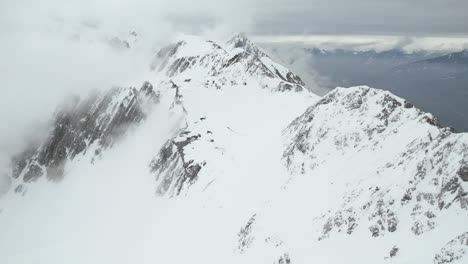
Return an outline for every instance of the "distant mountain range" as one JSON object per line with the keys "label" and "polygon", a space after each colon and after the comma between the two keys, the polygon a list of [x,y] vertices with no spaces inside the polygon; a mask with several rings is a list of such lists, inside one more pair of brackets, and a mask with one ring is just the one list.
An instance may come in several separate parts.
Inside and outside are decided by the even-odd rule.
{"label": "distant mountain range", "polygon": [[466,67],[468,67],[468,49],[464,49],[463,51],[451,53],[446,55],[437,57],[430,59],[425,60],[416,62],[416,63],[421,64],[441,64],[458,65]]}
{"label": "distant mountain range", "polygon": [[421,51],[409,53],[401,50],[375,51],[329,50],[315,49],[305,49],[312,57],[314,70],[329,81],[326,85],[330,89],[337,87],[347,87],[366,84],[388,90],[415,103],[424,110],[435,114],[440,117],[443,124],[451,126],[460,131],[468,131],[468,73],[468,50],[445,54],[438,52]]}
{"label": "distant mountain range", "polygon": [[316,57],[336,57],[334,58],[343,57],[354,58],[359,59],[369,64],[373,63],[377,60],[385,60],[386,63],[391,64],[404,64],[428,58],[434,58],[441,55],[441,53],[436,53],[425,51],[417,51],[409,53],[402,50],[396,49],[381,51],[370,50],[366,51],[360,51],[340,49],[332,50],[327,50],[315,48],[310,49],[305,49]]}

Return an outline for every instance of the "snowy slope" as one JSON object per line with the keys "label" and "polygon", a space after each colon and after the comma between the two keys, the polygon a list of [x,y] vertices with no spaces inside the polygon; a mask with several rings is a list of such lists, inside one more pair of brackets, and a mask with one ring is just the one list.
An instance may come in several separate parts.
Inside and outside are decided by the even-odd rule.
{"label": "snowy slope", "polygon": [[447,129],[436,127],[437,119],[390,93],[366,87],[339,88],[321,98],[306,91],[299,77],[277,63],[243,35],[237,35],[221,44],[190,36],[159,51],[152,60],[150,73],[141,88],[119,88],[81,100],[57,112],[50,133],[46,139],[16,157],[12,169],[10,191],[0,199],[0,254],[6,263],[280,263],[448,263],[463,263],[467,257],[467,154],[468,139],[466,134],[456,134]]}
{"label": "snowy slope", "polygon": [[248,86],[252,85],[261,87],[271,91],[300,91],[304,90],[304,84],[300,78],[296,75],[280,65],[272,61],[270,57],[258,48],[249,40],[242,35],[236,35],[225,44],[219,45],[211,41],[204,40],[196,37],[189,37],[185,36],[183,40],[162,49],[155,57],[151,67],[155,70],[160,73],[160,78],[165,79],[170,78],[179,85],[183,82],[192,82],[194,85],[204,87],[214,87],[218,89],[241,85]]}
{"label": "snowy slope", "polygon": [[[432,115],[422,112],[409,103],[387,92],[367,87],[355,87],[347,89],[338,88],[327,95],[290,124],[284,131],[285,148],[283,160],[291,175],[280,198],[276,199],[269,207],[257,213],[253,222],[242,236],[241,244],[244,251],[250,254],[269,248],[278,255],[287,254],[289,258],[304,264],[315,259],[328,263],[341,263],[345,261],[352,263],[451,263],[448,251],[454,251],[454,263],[464,263],[467,259],[465,233],[468,228],[468,180],[467,176],[468,146],[468,134],[453,134],[449,129],[437,127],[437,121]],[[333,254],[337,250],[341,254]]]}
{"label": "snowy slope", "polygon": [[159,102],[159,94],[154,91],[152,85],[146,81],[138,91],[135,87],[123,88],[113,88],[104,93],[94,92],[84,99],[77,97],[72,97],[57,109],[50,132],[43,141],[29,146],[27,150],[13,157],[11,178],[13,179],[15,192],[23,193],[26,191],[23,184],[34,181],[38,178],[44,176],[51,180],[59,180],[65,175],[65,167],[68,161],[72,161],[76,158],[80,159],[87,152],[93,152],[91,162],[100,156],[102,151],[112,146],[126,131],[146,118],[147,113],[151,107]]}

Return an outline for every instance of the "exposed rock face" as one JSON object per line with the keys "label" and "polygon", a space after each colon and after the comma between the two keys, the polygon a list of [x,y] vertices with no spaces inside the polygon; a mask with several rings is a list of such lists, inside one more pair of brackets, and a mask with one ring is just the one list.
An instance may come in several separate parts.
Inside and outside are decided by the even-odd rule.
{"label": "exposed rock face", "polygon": [[289,254],[286,253],[284,254],[280,257],[276,263],[279,264],[290,264],[291,262],[291,258],[290,260]]}
{"label": "exposed rock face", "polygon": [[152,64],[152,68],[163,75],[173,79],[188,80],[192,80],[206,87],[211,87],[218,89],[238,85],[246,85],[251,82],[257,82],[264,88],[273,91],[304,91],[304,82],[296,75],[280,65],[273,62],[269,56],[261,50],[243,35],[237,35],[228,41],[224,48],[213,42],[196,39],[188,41],[181,41],[161,49],[157,54]]}
{"label": "exposed rock face", "polygon": [[199,139],[202,135],[193,135],[188,131],[186,130],[180,133],[179,137],[169,140],[160,151],[159,155],[150,164],[151,171],[156,174],[157,188],[157,194],[162,195],[169,193],[171,196],[180,194],[183,187],[193,184],[197,179],[198,174],[202,168],[206,163],[204,162],[200,164],[191,159],[187,159],[185,155],[185,148],[190,144]]}
{"label": "exposed rock face", "polygon": [[[217,89],[225,89],[229,87],[251,85],[254,89],[258,87],[276,92],[298,92],[304,90],[304,84],[299,77],[280,65],[273,62],[266,53],[261,50],[243,35],[236,35],[224,44],[220,45],[210,41],[190,37],[163,48],[156,55],[151,66],[160,80],[160,86],[169,86],[176,90],[176,97],[173,106],[182,106],[186,114],[190,115],[190,109],[186,109],[182,102],[185,91],[194,87],[198,89],[208,88]],[[177,136],[169,140],[151,162],[150,167],[156,178],[158,195],[179,195],[182,191],[196,182],[205,167],[210,165],[199,152],[214,152],[221,157],[223,150],[215,145],[216,132],[213,136],[212,128],[208,126],[201,129],[200,124],[206,124],[204,117],[194,123],[189,121],[186,128]]]}
{"label": "exposed rock face", "polygon": [[390,253],[389,254],[391,258],[396,257],[399,251],[399,248],[395,246],[390,250]]}
{"label": "exposed rock face", "polygon": [[242,253],[246,251],[254,241],[254,236],[252,236],[252,230],[255,223],[255,219],[256,215],[253,215],[248,221],[245,226],[241,228],[238,234],[238,249],[240,253]]}
{"label": "exposed rock face", "polygon": [[[144,157],[145,169],[153,174],[158,196],[199,199],[209,217],[226,215],[229,230],[226,247],[245,263],[257,263],[259,258],[275,264],[306,263],[332,258],[330,252],[354,256],[351,262],[358,260],[367,263],[406,263],[405,257],[413,255],[411,242],[421,240],[438,250],[427,237],[437,237],[456,221],[464,225],[457,228],[464,232],[468,218],[468,136],[439,126],[436,118],[419,110],[410,103],[387,92],[367,87],[342,88],[334,90],[309,108],[286,128],[280,138],[281,129],[297,112],[292,110],[282,117],[273,111],[284,102],[312,103],[299,97],[304,94],[284,93],[270,101],[271,92],[259,91],[253,94],[248,86],[238,94],[220,90],[252,84],[253,89],[261,88],[276,92],[298,92],[304,89],[301,79],[286,69],[276,64],[261,50],[240,34],[221,46],[210,41],[182,41],[160,50],[152,66],[161,81],[158,85],[163,97],[146,81],[139,90],[132,88],[115,88],[106,93],[92,95],[85,100],[77,99],[55,114],[53,126],[45,141],[24,151],[13,159],[12,176],[15,193],[24,194],[29,183],[41,177],[58,180],[64,177],[67,161],[79,161],[81,157],[97,158],[126,134],[129,128],[139,124],[147,117],[147,108],[161,101],[159,105],[168,107],[168,118],[178,124],[162,139],[166,142],[160,149],[150,145],[152,156]],[[454,238],[449,233],[442,242],[450,241],[438,252],[424,253],[433,263],[461,263],[467,256],[468,234],[464,233]],[[344,263],[339,256],[328,263]],[[271,108],[255,107],[270,104]],[[361,249],[372,252],[352,252]]]}
{"label": "exposed rock face", "polygon": [[[348,176],[343,178],[350,180],[350,191],[343,196],[342,208],[327,216],[320,239],[328,237],[331,233],[343,231],[350,234],[360,225],[365,222],[371,236],[375,237],[398,231],[401,217],[409,217],[413,223],[411,230],[416,236],[436,228],[436,216],[452,206],[468,210],[468,185],[464,182],[468,153],[468,135],[452,133],[449,129],[437,127],[437,119],[412,107],[408,107],[404,100],[386,92],[366,87],[358,87],[346,89],[335,89],[293,122],[283,133],[289,139],[284,155],[285,164],[293,174],[311,174],[315,171],[334,163],[344,162],[340,157],[350,157]],[[359,160],[359,156],[369,156],[375,162],[368,164],[353,164],[352,160]],[[366,174],[360,175],[354,172],[360,166],[366,166]],[[399,213],[407,207],[412,208],[410,214],[404,216]],[[385,179],[380,187],[372,178]],[[361,159],[370,161],[369,157]],[[369,175],[367,180],[363,175]],[[351,158],[348,153],[353,153]]]}
{"label": "exposed rock face", "polygon": [[60,180],[64,175],[64,169],[66,162],[87,151],[93,146],[96,157],[105,149],[113,145],[132,125],[137,124],[145,118],[147,108],[159,101],[159,94],[153,90],[153,86],[149,82],[145,82],[139,90],[132,88],[114,88],[105,93],[96,93],[83,100],[76,98],[68,105],[59,108],[55,115],[52,127],[45,141],[37,146],[31,146],[25,151],[17,155],[13,159],[12,177],[17,178],[21,177],[24,182],[29,182],[45,175],[51,180]]}
{"label": "exposed rock face", "polygon": [[[189,190],[192,185],[197,182],[204,172],[205,168],[209,168],[212,163],[219,162],[219,158],[223,156],[224,151],[215,140],[218,133],[209,129],[212,128],[209,117],[203,116],[193,120],[185,119],[185,127],[180,130],[175,136],[169,139],[155,156],[149,164],[150,170],[155,176],[156,180],[156,194],[159,196],[176,196]],[[182,108],[185,114],[189,114],[184,107],[182,101],[178,101],[178,106]],[[209,159],[209,157],[216,157],[216,159]],[[205,183],[209,179],[203,179]]]}
{"label": "exposed rock face", "polygon": [[457,263],[465,263],[468,259],[468,232],[465,232],[447,243],[434,258],[434,264]]}
{"label": "exposed rock face", "polygon": [[[338,88],[307,109],[304,114],[295,119],[283,132],[285,142],[283,156],[283,162],[290,174],[290,179],[284,186],[286,192],[295,193],[289,195],[291,204],[270,202],[269,208],[257,210],[254,227],[249,232],[249,252],[266,247],[275,252],[276,247],[269,242],[271,237],[288,237],[297,229],[291,226],[298,221],[311,226],[306,228],[307,238],[301,236],[280,240],[282,247],[286,249],[300,241],[309,241],[315,250],[330,249],[329,245],[339,244],[343,241],[358,241],[364,243],[381,243],[388,246],[389,241],[396,241],[393,247],[386,250],[380,257],[380,261],[405,261],[403,256],[413,255],[418,246],[401,243],[407,239],[425,239],[429,236],[439,236],[457,220],[458,226],[468,219],[468,190],[466,167],[468,163],[468,134],[456,134],[449,128],[440,128],[437,119],[430,114],[421,111],[404,100],[387,92],[367,87]],[[466,236],[464,234],[449,242],[434,259],[434,263],[458,263],[466,254]],[[305,199],[303,207],[289,213],[289,208],[301,203],[298,198]],[[281,228],[265,228],[278,222],[282,224]],[[282,211],[288,211],[287,216],[276,219]],[[458,227],[463,230],[465,225]]]}

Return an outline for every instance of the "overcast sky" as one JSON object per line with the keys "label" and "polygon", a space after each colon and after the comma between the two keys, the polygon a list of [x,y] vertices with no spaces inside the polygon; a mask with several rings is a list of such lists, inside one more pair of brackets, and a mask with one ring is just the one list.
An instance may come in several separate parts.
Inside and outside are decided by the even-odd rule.
{"label": "overcast sky", "polygon": [[364,35],[362,34],[423,36],[433,35],[442,36],[461,34],[466,35],[468,31],[468,1],[464,0],[335,0],[280,0],[272,1],[256,0],[263,3],[264,8],[257,9],[259,16],[255,17],[253,31],[257,34],[280,35],[315,34],[344,34],[348,35],[353,34]]}
{"label": "overcast sky", "polygon": [[[296,42],[334,48],[343,46],[362,49],[421,48],[455,50],[468,47],[468,0],[460,0],[257,0],[83,0],[0,0],[0,74],[2,99],[0,113],[0,123],[5,124],[0,132],[0,151],[9,149],[19,130],[35,132],[27,128],[32,121],[48,114],[65,94],[130,82],[145,67],[157,47],[156,42],[160,45],[171,41],[174,33],[202,34],[216,41],[237,32],[244,32],[259,42]],[[116,36],[127,38],[130,30],[139,32],[141,52],[121,54],[109,49],[105,42]]]}
{"label": "overcast sky", "polygon": [[297,35],[301,34],[348,35],[387,35],[410,36],[414,37],[468,35],[468,1],[464,0],[326,0],[257,0],[241,1],[221,1],[213,6],[207,5],[209,9],[193,11],[182,9],[176,9],[171,11],[170,17],[173,23],[194,27],[200,25],[208,26],[215,25],[224,18],[216,14],[216,6],[224,5],[236,19],[232,19],[232,22],[249,21],[249,33],[256,35]]}
{"label": "overcast sky", "polygon": [[39,1],[21,0],[3,0],[0,4],[2,8],[0,22],[5,23],[7,17],[30,17],[34,19],[42,15],[61,17],[119,21],[123,23],[150,23],[163,18],[177,27],[194,31],[217,26],[221,23],[231,24],[234,29],[242,29],[254,35],[290,35],[307,34],[384,35],[423,36],[439,36],[468,35],[468,1],[464,0],[306,0],[233,0],[226,1],[202,0],[195,1],[181,0],[164,1],[160,0],[114,0],[97,0],[65,1],[47,0]]}

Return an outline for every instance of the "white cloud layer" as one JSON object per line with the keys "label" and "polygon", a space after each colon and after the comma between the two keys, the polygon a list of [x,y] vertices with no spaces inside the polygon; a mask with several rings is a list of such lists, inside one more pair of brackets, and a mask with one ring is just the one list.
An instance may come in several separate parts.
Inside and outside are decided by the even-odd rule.
{"label": "white cloud layer", "polygon": [[409,52],[421,50],[438,51],[459,51],[468,48],[468,36],[428,37],[406,37],[398,36],[376,35],[285,35],[265,36],[259,35],[252,38],[257,42],[270,43],[291,43],[308,47],[312,47],[324,49],[342,49],[365,50],[375,50],[379,51],[393,49],[402,49]]}
{"label": "white cloud layer", "polygon": [[[186,0],[163,1],[135,0],[83,0],[79,1],[63,0],[6,0],[0,2],[0,61],[1,98],[0,121],[2,125],[0,132],[0,176],[12,153],[25,144],[25,139],[38,132],[37,124],[42,123],[50,117],[56,106],[64,97],[71,93],[83,95],[92,89],[107,89],[115,85],[126,86],[141,82],[143,75],[148,74],[151,57],[161,45],[169,43],[177,32],[184,32],[204,34],[217,39],[233,31],[246,31],[250,24],[248,9],[243,7],[246,1],[229,2],[221,4],[213,0],[190,1]],[[119,45],[120,41],[128,41],[132,47],[129,51]],[[129,34],[133,31],[137,32],[137,37]],[[199,20],[206,17],[207,21]]]}

